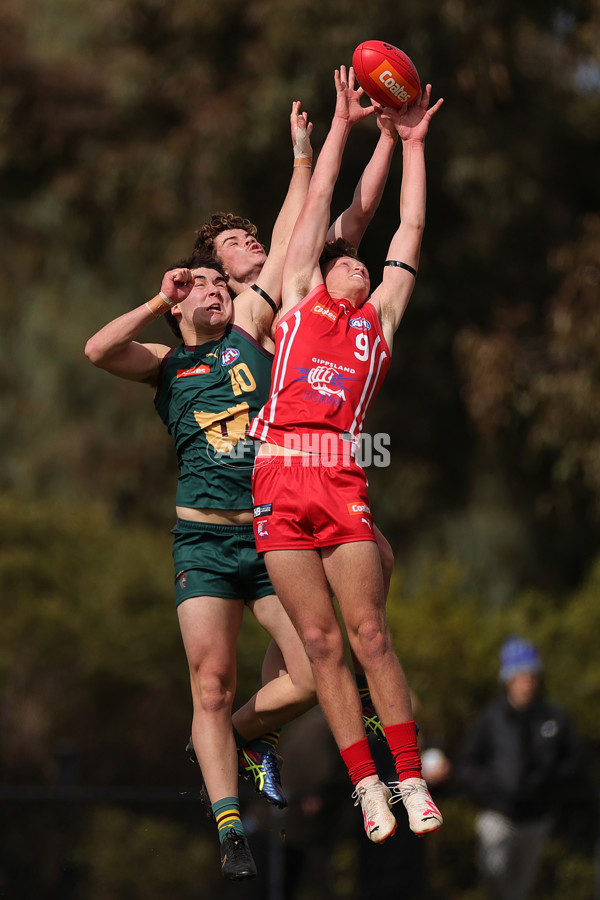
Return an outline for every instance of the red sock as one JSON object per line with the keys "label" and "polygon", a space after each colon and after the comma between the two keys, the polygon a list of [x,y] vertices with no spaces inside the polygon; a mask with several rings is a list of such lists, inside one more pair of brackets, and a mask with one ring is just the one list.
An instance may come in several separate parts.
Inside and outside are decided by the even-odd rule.
{"label": "red sock", "polygon": [[422,778],[420,754],[417,745],[417,735],[415,721],[406,722],[384,727],[385,735],[393,757],[397,774],[400,781],[412,777]]}
{"label": "red sock", "polygon": [[355,785],[359,783],[362,779],[369,775],[377,774],[376,766],[372,758],[367,738],[366,737],[340,751],[342,758],[347,766],[351,781]]}

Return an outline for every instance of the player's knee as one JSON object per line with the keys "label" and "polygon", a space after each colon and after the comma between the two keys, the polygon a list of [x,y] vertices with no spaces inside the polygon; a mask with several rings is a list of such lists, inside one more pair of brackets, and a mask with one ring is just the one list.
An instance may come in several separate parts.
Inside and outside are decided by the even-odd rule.
{"label": "player's knee", "polygon": [[232,688],[227,682],[227,680],[216,675],[210,676],[205,676],[194,679],[194,699],[196,708],[205,713],[212,713],[219,712],[223,710],[231,710],[233,702],[234,692]]}
{"label": "player's knee", "polygon": [[307,655],[310,661],[313,665],[327,662],[339,657],[343,656],[343,645],[339,635],[325,630],[318,627],[310,627],[304,631],[303,640]]}
{"label": "player's knee", "polygon": [[390,647],[390,633],[383,623],[378,617],[374,617],[365,620],[359,624],[355,636],[353,643],[353,648],[357,656],[363,663],[371,659],[374,659],[386,653]]}

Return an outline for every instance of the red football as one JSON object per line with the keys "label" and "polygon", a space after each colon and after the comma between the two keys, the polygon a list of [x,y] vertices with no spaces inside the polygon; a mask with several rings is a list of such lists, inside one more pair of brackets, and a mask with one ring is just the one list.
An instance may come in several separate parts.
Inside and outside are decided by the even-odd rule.
{"label": "red football", "polygon": [[391,44],[376,40],[370,40],[360,44],[354,51],[352,62],[359,84],[370,98],[384,106],[399,108],[405,103],[409,106],[417,100],[421,92],[420,78],[414,65],[406,54]]}

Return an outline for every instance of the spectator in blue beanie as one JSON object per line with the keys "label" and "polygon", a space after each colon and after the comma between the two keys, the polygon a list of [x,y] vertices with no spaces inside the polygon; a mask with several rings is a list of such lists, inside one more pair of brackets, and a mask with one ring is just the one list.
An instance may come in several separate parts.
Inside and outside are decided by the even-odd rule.
{"label": "spectator in blue beanie", "polygon": [[457,760],[456,771],[458,782],[479,808],[475,824],[480,874],[493,900],[526,900],[530,898],[545,842],[565,802],[582,799],[584,766],[582,747],[564,710],[546,700],[543,695],[543,663],[535,645],[519,635],[511,635],[502,646],[499,655],[499,679],[503,686],[501,694],[484,708],[468,731]]}

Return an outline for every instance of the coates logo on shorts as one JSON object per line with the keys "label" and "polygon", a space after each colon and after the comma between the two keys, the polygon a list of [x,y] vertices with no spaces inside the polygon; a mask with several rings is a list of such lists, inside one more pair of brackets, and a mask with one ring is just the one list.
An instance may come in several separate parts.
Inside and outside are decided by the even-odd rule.
{"label": "coates logo on shorts", "polygon": [[362,515],[371,513],[369,506],[363,503],[359,502],[347,503],[349,515]]}
{"label": "coates logo on shorts", "polygon": [[371,330],[371,323],[363,316],[358,316],[360,317],[355,317],[349,320],[349,325],[354,328],[358,329]]}
{"label": "coates logo on shorts", "polygon": [[227,366],[232,364],[238,359],[240,355],[240,351],[235,348],[227,348],[222,352],[221,357],[221,366]]}

